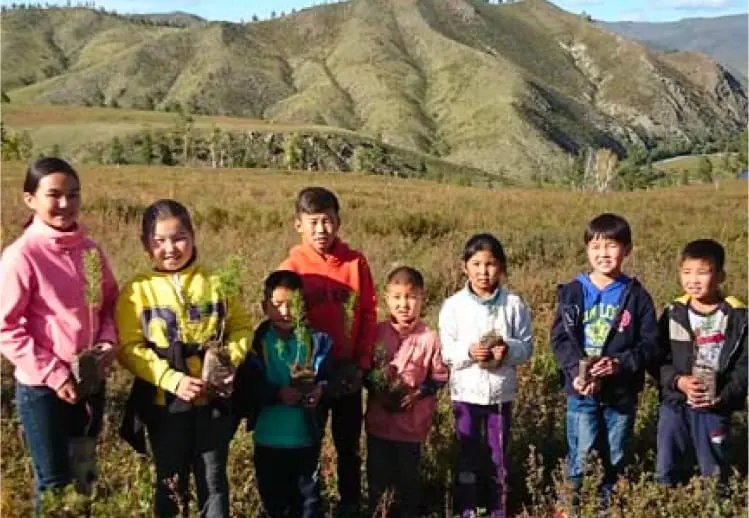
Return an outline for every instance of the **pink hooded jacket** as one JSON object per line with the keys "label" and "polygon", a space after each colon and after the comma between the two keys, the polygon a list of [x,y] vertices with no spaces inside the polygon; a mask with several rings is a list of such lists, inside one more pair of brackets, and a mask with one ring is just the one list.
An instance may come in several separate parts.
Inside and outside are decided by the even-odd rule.
{"label": "pink hooded jacket", "polygon": [[411,389],[419,389],[426,393],[424,397],[418,400],[408,410],[392,413],[387,412],[378,401],[376,397],[368,397],[365,421],[367,433],[382,439],[406,442],[424,442],[427,438],[437,403],[434,391],[448,380],[449,372],[442,360],[440,343],[438,334],[419,320],[406,336],[401,336],[389,321],[379,322],[377,329],[377,345],[385,348],[389,362],[396,370],[401,381]]}
{"label": "pink hooded jacket", "polygon": [[[4,250],[0,259],[0,351],[15,367],[15,377],[19,382],[29,385],[45,385],[57,391],[70,376],[70,363],[76,354],[88,347],[92,338],[94,343],[105,341],[117,345],[117,335],[114,319],[114,306],[118,293],[118,287],[108,262],[97,245],[85,236],[85,229],[80,225],[73,231],[58,231],[36,218],[21,236]],[[85,297],[85,277],[83,263],[83,252],[92,248],[99,250],[102,268],[102,293],[100,305],[94,308],[92,319]],[[116,350],[108,357],[115,358]]]}

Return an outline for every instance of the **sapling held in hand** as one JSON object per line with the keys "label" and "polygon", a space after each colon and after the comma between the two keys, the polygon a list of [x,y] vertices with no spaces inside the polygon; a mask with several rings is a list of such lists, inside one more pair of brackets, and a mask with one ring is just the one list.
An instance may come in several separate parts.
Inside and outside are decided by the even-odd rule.
{"label": "sapling held in hand", "polygon": [[99,369],[100,353],[95,346],[96,330],[94,325],[96,314],[102,302],[102,261],[98,249],[91,248],[83,252],[84,294],[88,312],[90,333],[87,347],[75,357],[71,363],[71,370],[77,385],[77,390],[81,398],[85,398],[97,392],[101,383],[102,379]]}
{"label": "sapling held in hand", "polygon": [[[217,334],[202,345],[205,351],[201,378],[206,382],[208,395],[225,398],[230,396],[233,390],[233,377],[235,372],[225,340],[225,334],[226,316],[219,319]],[[241,290],[241,259],[235,255],[231,255],[227,260],[224,265],[215,272],[215,276],[218,286],[219,298],[228,313],[229,300],[237,296]]]}

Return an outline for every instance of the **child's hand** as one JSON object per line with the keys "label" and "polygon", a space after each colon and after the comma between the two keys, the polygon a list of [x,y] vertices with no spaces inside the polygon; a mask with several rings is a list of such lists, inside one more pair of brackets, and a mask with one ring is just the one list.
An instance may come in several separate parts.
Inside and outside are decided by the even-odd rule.
{"label": "child's hand", "polygon": [[619,370],[619,360],[611,357],[601,357],[590,368],[589,374],[594,377],[603,377],[616,374]]}
{"label": "child's hand", "polygon": [[599,392],[601,387],[600,385],[600,381],[594,379],[587,384],[581,392],[581,395],[588,396],[593,395]]}
{"label": "child's hand", "polygon": [[702,382],[697,377],[685,375],[679,377],[677,381],[677,389],[686,395],[688,403],[693,406],[704,405],[703,401],[706,390]]}
{"label": "child's hand", "polygon": [[587,383],[584,383],[581,377],[578,376],[573,379],[573,387],[575,391],[584,396],[592,395],[600,391],[600,382],[596,380],[591,381]]}
{"label": "child's hand", "polygon": [[473,344],[469,349],[469,355],[471,359],[478,361],[485,361],[491,358],[491,351],[487,348],[479,344]]}
{"label": "child's hand", "polygon": [[406,409],[410,408],[412,405],[422,397],[421,391],[417,389],[412,391],[411,391],[402,398],[401,403],[401,408]]}
{"label": "child's hand", "polygon": [[294,406],[300,403],[301,395],[300,391],[296,388],[291,386],[285,386],[279,390],[279,398],[283,404],[290,406]]}
{"label": "child's hand", "polygon": [[76,386],[75,382],[71,376],[65,382],[56,392],[57,397],[69,404],[75,404],[78,399],[78,395]]}
{"label": "child's hand", "polygon": [[201,395],[204,389],[204,380],[197,378],[188,376],[184,376],[179,383],[176,392],[177,397],[187,402],[191,402],[199,396]]}
{"label": "child's hand", "polygon": [[322,388],[320,385],[316,385],[314,389],[305,396],[303,404],[304,408],[313,408],[317,406],[321,398],[322,394]]}

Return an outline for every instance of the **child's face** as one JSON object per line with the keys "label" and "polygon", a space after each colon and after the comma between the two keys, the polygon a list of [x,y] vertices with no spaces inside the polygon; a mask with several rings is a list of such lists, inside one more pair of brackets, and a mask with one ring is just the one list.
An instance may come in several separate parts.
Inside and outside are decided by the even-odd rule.
{"label": "child's face", "polygon": [[303,243],[307,245],[312,246],[315,251],[321,254],[328,252],[332,246],[338,231],[339,225],[339,221],[335,211],[330,210],[320,213],[306,214],[302,214],[297,217],[295,221],[295,228],[300,235]]}
{"label": "child's face", "polygon": [[501,264],[491,252],[486,250],[479,250],[464,263],[464,272],[468,279],[473,290],[478,294],[489,294],[493,292],[498,284],[503,273]]}
{"label": "child's face", "polygon": [[59,230],[69,230],[76,225],[80,207],[80,186],[72,175],[56,172],[47,175],[40,179],[35,193],[24,193],[24,200],[27,206],[32,209],[38,218],[49,226]]}
{"label": "child's face", "polygon": [[685,292],[693,298],[702,301],[712,300],[717,294],[719,285],[724,279],[724,273],[715,270],[714,266],[710,262],[703,259],[697,259],[687,258],[682,261],[680,271],[680,282]]}
{"label": "child's face", "polygon": [[291,301],[294,291],[285,287],[279,286],[274,289],[270,298],[263,302],[263,308],[266,315],[276,329],[283,331],[291,331],[293,327],[291,307]]}
{"label": "child's face", "polygon": [[423,298],[423,290],[408,284],[389,284],[386,289],[386,302],[391,316],[396,323],[400,325],[409,325],[418,319],[420,315]]}
{"label": "child's face", "polygon": [[192,258],[194,251],[194,236],[182,224],[178,218],[166,218],[156,222],[153,234],[149,240],[149,252],[156,269],[163,271],[177,271],[183,268]]}
{"label": "child's face", "polygon": [[621,271],[622,264],[630,252],[630,248],[612,239],[599,237],[595,237],[587,243],[587,256],[590,264],[594,271],[602,275],[609,277],[618,275]]}

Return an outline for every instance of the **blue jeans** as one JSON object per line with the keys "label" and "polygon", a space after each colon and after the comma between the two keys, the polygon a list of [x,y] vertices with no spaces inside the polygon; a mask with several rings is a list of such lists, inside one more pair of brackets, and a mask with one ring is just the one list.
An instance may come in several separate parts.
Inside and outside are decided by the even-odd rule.
{"label": "blue jeans", "polygon": [[582,486],[587,456],[594,450],[598,453],[604,468],[604,478],[600,489],[603,502],[606,506],[617,478],[623,472],[625,455],[625,443],[632,434],[635,417],[635,408],[633,403],[617,407],[605,404],[590,396],[568,396],[567,405],[567,436],[569,449],[568,462],[568,477],[577,492]]}
{"label": "blue jeans", "polygon": [[103,384],[99,393],[74,405],[69,404],[60,399],[53,390],[45,386],[29,386],[17,382],[15,397],[26,444],[29,449],[33,464],[36,491],[34,505],[38,512],[41,499],[41,493],[46,490],[60,488],[72,483],[72,476],[68,453],[70,437],[97,437],[101,430],[103,417],[105,392]]}

